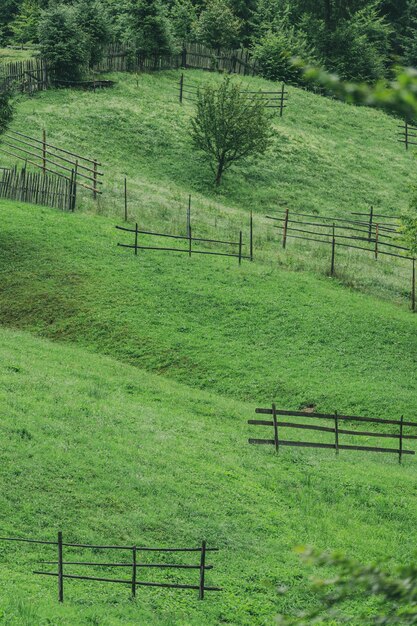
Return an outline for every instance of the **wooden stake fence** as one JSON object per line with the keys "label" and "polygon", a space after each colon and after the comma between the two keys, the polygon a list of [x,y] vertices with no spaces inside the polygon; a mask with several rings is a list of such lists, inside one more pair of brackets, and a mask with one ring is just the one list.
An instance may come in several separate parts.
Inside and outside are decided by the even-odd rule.
{"label": "wooden stake fence", "polygon": [[[35,167],[41,169],[43,173],[50,173],[70,179],[73,171],[77,185],[93,192],[94,199],[101,193],[99,186],[103,184],[100,179],[104,174],[98,169],[102,165],[95,159],[91,159],[77,154],[47,142],[46,131],[42,132],[42,139],[35,138],[14,130],[8,130],[4,135],[0,147],[0,151]],[[6,145],[9,149],[4,148]]]}
{"label": "wooden stake fence", "polygon": [[[57,561],[39,561],[43,565],[57,565],[57,571],[34,571],[33,574],[43,576],[56,577],[58,584],[57,592],[59,602],[64,603],[64,580],[71,580],[105,582],[130,586],[132,597],[136,597],[137,587],[147,587],[198,590],[198,599],[203,600],[206,591],[223,591],[220,587],[206,585],[205,578],[206,572],[213,569],[212,565],[206,565],[206,553],[211,552],[218,552],[218,548],[208,548],[204,540],[199,548],[164,548],[111,545],[98,545],[67,543],[63,542],[63,533],[59,530],[56,542],[19,538],[1,537],[0,541],[9,542],[18,542],[51,546],[57,546]],[[164,582],[138,581],[137,576],[139,569],[186,570],[198,570],[199,574],[198,584],[191,584]],[[113,550],[131,553],[132,562],[100,562],[64,560],[64,548],[88,549],[93,551],[102,550]],[[200,557],[198,564],[178,563],[158,563],[138,562],[138,553],[154,553],[158,554],[177,553],[198,553]],[[125,568],[131,571],[131,577],[124,579],[70,574],[66,573],[68,567]]]}
{"label": "wooden stake fence", "polygon": [[[277,410],[274,403],[271,408],[256,408],[256,414],[271,415],[273,420],[257,419],[248,421],[249,425],[273,427],[274,439],[249,439],[249,444],[262,445],[273,445],[278,453],[280,446],[334,449],[337,456],[340,450],[348,450],[394,454],[398,455],[399,463],[401,463],[403,455],[414,455],[415,451],[403,449],[403,440],[417,440],[417,435],[404,435],[404,426],[417,428],[417,422],[405,422],[403,416],[398,420],[339,415],[336,411],[334,414],[305,413],[300,411]],[[279,433],[283,428],[315,431],[316,432],[330,433],[334,435],[334,441],[330,443],[298,441],[283,439]],[[348,435],[353,437],[382,438],[397,439],[399,443],[399,448],[386,448],[371,446],[361,446],[349,444],[341,444],[339,440],[340,435]],[[340,422],[344,421],[388,425],[396,425],[400,427],[397,433],[393,433],[369,431],[362,431],[340,428]],[[300,417],[306,420],[325,420],[333,422],[333,426],[321,426],[296,422],[278,421],[278,416],[288,416],[296,419]]]}
{"label": "wooden stake fence", "polygon": [[20,170],[16,168],[2,170],[0,178],[0,197],[3,198],[56,208],[62,210],[74,211],[76,202],[76,190],[77,186],[73,171],[70,179],[57,175],[40,172],[28,172],[26,167]]}

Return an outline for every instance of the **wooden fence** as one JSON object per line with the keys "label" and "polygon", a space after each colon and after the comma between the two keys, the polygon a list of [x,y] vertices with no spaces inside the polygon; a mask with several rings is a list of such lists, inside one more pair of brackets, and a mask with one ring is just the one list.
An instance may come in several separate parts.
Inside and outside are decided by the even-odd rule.
{"label": "wooden fence", "polygon": [[[338,456],[340,450],[348,450],[395,454],[399,456],[399,463],[401,463],[403,455],[414,455],[415,451],[403,449],[404,440],[417,440],[417,435],[404,434],[404,427],[417,427],[417,423],[405,421],[402,416],[399,420],[339,415],[338,413],[331,414],[307,413],[299,411],[277,410],[274,403],[271,408],[256,408],[256,414],[271,415],[273,420],[260,419],[248,420],[248,424],[273,428],[273,438],[263,439],[249,439],[249,444],[274,445],[277,452],[281,446],[333,449]],[[328,443],[299,441],[290,440],[281,438],[281,429],[295,429],[308,430],[318,432],[329,433],[333,434],[333,441]],[[345,444],[340,443],[340,435],[356,437],[369,437],[386,438],[398,440],[399,444],[398,448],[386,448]],[[340,428],[340,423],[347,422],[353,422],[378,424],[399,427],[397,432],[356,431],[350,429]],[[312,420],[323,420],[332,422],[332,426],[323,426],[301,423],[297,421],[279,421],[277,416],[285,416],[293,418],[302,418]]]}
{"label": "wooden fence", "polygon": [[[242,89],[242,93],[248,94],[248,98],[253,102],[260,101],[264,103],[266,108],[278,109],[282,118],[283,112],[287,106],[286,102],[288,101],[288,91],[286,91],[284,82],[282,84],[281,89],[277,91],[267,91],[263,90],[253,91]],[[190,81],[185,81],[184,74],[181,74],[181,76],[177,86],[179,97],[179,101],[181,104],[185,101],[196,103],[198,99],[198,94],[200,86]]]}
{"label": "wooden fence", "polygon": [[0,197],[4,198],[52,207],[63,210],[74,211],[76,203],[77,191],[77,185],[74,179],[69,179],[53,174],[46,174],[39,172],[28,172],[25,167],[19,171],[16,167],[12,169],[2,168],[0,174]]}
{"label": "wooden fence", "polygon": [[401,138],[398,141],[405,144],[406,151],[410,147],[408,146],[413,146],[417,145],[417,124],[411,124],[406,120],[403,124],[398,127],[402,130],[399,134]]}
{"label": "wooden fence", "polygon": [[400,244],[397,217],[378,214],[371,209],[370,213],[353,213],[356,219],[339,218],[292,212],[288,209],[276,211],[281,217],[267,215],[265,218],[278,222],[277,228],[282,231],[282,245],[285,250],[289,238],[329,245],[331,249],[330,275],[336,275],[336,248],[354,249],[371,254],[376,261],[382,256],[404,260],[410,268],[409,274],[411,285],[411,310],[416,311],[416,260],[406,246]]}
{"label": "wooden fence", "polygon": [[13,130],[7,130],[2,137],[0,145],[0,151],[8,155],[21,160],[42,170],[43,174],[50,173],[75,181],[77,185],[93,192],[94,199],[101,193],[99,186],[103,184],[100,179],[104,173],[98,169],[102,165],[95,159],[90,159],[49,143],[44,130],[41,140]]}
{"label": "wooden fence", "polygon": [[247,50],[240,49],[236,50],[223,50],[219,52],[196,43],[189,43],[180,52],[168,55],[156,55],[148,57],[135,53],[132,47],[116,44],[109,46],[102,61],[94,68],[98,71],[110,72],[141,71],[152,71],[170,69],[188,68],[201,69],[212,71],[221,71],[248,76],[256,75],[256,66]]}
{"label": "wooden fence", "polygon": [[[199,599],[203,600],[206,591],[222,591],[221,587],[209,586],[205,582],[206,571],[213,569],[213,565],[207,565],[206,556],[208,552],[217,552],[218,548],[208,548],[204,540],[200,547],[190,548],[160,548],[135,546],[78,544],[74,543],[64,543],[62,531],[59,531],[57,541],[47,541],[19,538],[1,537],[0,541],[9,542],[19,542],[52,546],[57,548],[57,561],[40,561],[41,565],[57,565],[57,571],[34,571],[33,574],[52,577],[56,577],[58,581],[58,602],[64,602],[64,580],[73,580],[102,582],[125,585],[129,587],[134,598],[138,587],[148,587],[197,590]],[[181,570],[197,570],[199,575],[198,584],[190,584],[166,582],[155,582],[138,580],[138,573],[144,569]],[[115,562],[100,562],[80,560],[64,560],[64,548],[74,548],[80,550],[90,550],[94,552],[98,550],[125,552],[130,553],[131,561]],[[157,554],[188,553],[199,554],[199,564],[175,563],[150,563],[137,561],[140,555],[144,556],[150,553]],[[68,568],[81,568],[79,567],[108,568],[126,569],[130,571],[130,578],[112,578],[71,574],[66,573]]]}
{"label": "wooden fence", "polygon": [[[134,244],[117,243],[118,246],[135,250],[133,254],[138,255],[138,250],[171,251],[169,252],[187,253],[190,257],[194,254],[231,257],[237,258],[240,266],[243,259],[253,260],[253,221],[251,215],[250,228],[250,249],[249,256],[243,254],[243,244],[242,231],[239,234],[239,242],[195,237],[192,234],[192,230],[190,222],[189,214],[187,211],[187,236],[140,230],[136,222],[135,228],[129,228],[120,226],[116,226],[117,230],[134,234]],[[186,247],[179,248],[145,245],[139,245],[139,234],[146,237],[168,238],[174,240],[187,242]],[[211,244],[225,246],[229,249],[237,248],[237,252],[229,252],[219,251],[195,249],[195,244]]]}
{"label": "wooden fence", "polygon": [[39,57],[24,61],[20,61],[8,63],[0,66],[0,89],[17,89],[22,92],[32,94],[38,91],[46,90],[50,84],[46,61]]}

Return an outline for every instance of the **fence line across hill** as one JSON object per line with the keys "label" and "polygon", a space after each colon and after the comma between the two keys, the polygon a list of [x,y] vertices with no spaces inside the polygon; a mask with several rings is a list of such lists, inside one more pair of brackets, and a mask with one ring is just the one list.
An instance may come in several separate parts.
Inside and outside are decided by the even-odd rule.
{"label": "fence line across hill", "polygon": [[95,68],[98,71],[110,72],[131,71],[152,71],[184,68],[222,71],[247,76],[254,76],[256,72],[256,64],[253,60],[249,51],[242,49],[216,51],[201,44],[195,43],[187,43],[182,50],[174,54],[145,56],[134,52],[133,46],[118,44],[108,46],[103,58]]}
{"label": "fence line across hill", "polygon": [[[289,105],[285,104],[288,100],[288,91],[286,91],[285,83],[282,83],[280,91],[267,91],[263,90],[253,91],[242,89],[241,93],[247,94],[249,99],[254,102],[260,101],[265,103],[265,108],[269,108],[278,109],[282,118],[284,110]],[[182,73],[177,86],[180,105],[185,101],[196,103],[198,99],[198,94],[200,86],[190,81],[185,81],[184,73]]]}
{"label": "fence line across hill", "polygon": [[[371,253],[376,261],[382,256],[392,259],[401,259],[410,264],[409,277],[411,284],[410,296],[412,312],[416,311],[416,260],[407,247],[402,245],[398,240],[399,234],[394,222],[381,222],[379,216],[371,211],[369,220],[338,218],[293,212],[286,210],[275,211],[281,214],[279,218],[268,214],[266,218],[280,223],[275,227],[282,231],[282,245],[285,250],[289,239],[294,239],[327,245],[331,247],[330,273],[332,277],[336,272],[336,252],[337,248],[353,249],[362,252]],[[355,213],[357,217],[366,216],[369,214]],[[381,219],[392,219],[387,216],[381,216]],[[307,222],[304,218],[309,218]]]}
{"label": "fence line across hill", "polygon": [[[199,599],[203,601],[206,591],[223,591],[220,587],[207,585],[205,579],[207,571],[212,570],[214,566],[206,564],[206,556],[208,552],[218,552],[218,548],[208,548],[205,541],[198,547],[163,548],[138,546],[108,545],[99,545],[68,543],[63,541],[63,535],[60,530],[56,541],[49,541],[8,537],[0,537],[0,542],[14,542],[45,545],[57,547],[57,561],[39,561],[40,565],[57,565],[57,571],[33,571],[35,575],[54,577],[58,578],[58,602],[64,602],[64,579],[72,580],[102,582],[127,585],[131,590],[131,595],[135,598],[138,587],[149,587],[197,590]],[[126,551],[131,554],[131,562],[99,562],[80,560],[64,560],[64,548],[70,548],[98,550],[109,550]],[[198,570],[199,577],[198,584],[144,581],[138,580],[138,571],[143,569],[182,570]],[[171,553],[193,553],[199,555],[199,562],[194,564],[182,563],[155,563],[139,562],[138,558],[141,553],[156,553],[160,554]],[[66,573],[68,567],[121,568],[128,568],[131,572],[131,577],[122,579],[72,574]]]}
{"label": "fence line across hill", "polygon": [[[256,439],[252,438],[248,440],[250,444],[261,445],[274,445],[277,453],[280,446],[331,449],[338,455],[340,450],[349,450],[380,453],[397,454],[401,464],[403,455],[415,455],[415,451],[403,449],[403,440],[417,440],[417,435],[404,435],[404,427],[417,427],[417,422],[404,421],[403,415],[399,420],[364,417],[340,415],[336,412],[332,414],[308,413],[302,411],[278,410],[273,403],[271,408],[257,408],[255,412],[259,414],[272,416],[272,420],[259,419],[248,420],[248,424],[258,426],[273,427],[274,431],[273,439]],[[288,440],[281,438],[281,428],[316,431],[334,434],[334,442],[328,443]],[[399,443],[399,448],[385,448],[370,446],[363,446],[340,443],[340,435],[348,435],[354,437],[371,437],[397,439]],[[357,431],[349,429],[340,428],[340,423],[345,421],[386,425],[395,425],[399,427],[398,432],[394,433],[367,431]],[[279,421],[278,416],[283,416],[313,420],[324,420],[332,422],[332,427],[292,422]]]}

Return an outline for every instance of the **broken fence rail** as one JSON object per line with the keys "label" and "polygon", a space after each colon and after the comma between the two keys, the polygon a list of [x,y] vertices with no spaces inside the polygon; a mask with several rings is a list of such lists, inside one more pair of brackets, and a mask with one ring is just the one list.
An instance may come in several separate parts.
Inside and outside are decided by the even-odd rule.
{"label": "broken fence rail", "polygon": [[[239,266],[243,259],[252,260],[251,256],[243,256],[243,248],[244,244],[242,238],[242,230],[239,234],[239,242],[193,237],[191,226],[188,226],[188,235],[184,236],[165,233],[159,233],[151,231],[139,230],[137,222],[134,229],[120,226],[116,226],[117,231],[118,230],[135,234],[134,244],[127,244],[117,243],[118,246],[135,250],[133,254],[137,255],[139,250],[146,250],[167,251],[183,253],[187,253],[190,257],[194,254],[210,255],[215,256],[222,256],[238,258]],[[143,245],[138,245],[139,235],[155,237],[163,237],[177,240],[188,241],[187,248],[179,248],[155,246]],[[200,250],[196,250],[192,245],[196,243],[206,243],[238,247],[238,253],[229,253],[216,251]]]}
{"label": "broken fence rail", "polygon": [[[248,421],[249,425],[273,427],[274,431],[273,438],[264,439],[252,438],[248,440],[250,444],[261,445],[274,445],[278,453],[280,446],[333,449],[338,456],[340,450],[349,450],[397,454],[401,464],[403,455],[414,455],[415,451],[403,449],[403,440],[417,440],[417,435],[404,435],[404,427],[417,427],[417,423],[406,421],[402,417],[398,420],[339,415],[338,413],[331,414],[309,413],[301,411],[277,410],[274,403],[271,408],[257,408],[255,412],[259,414],[272,416],[272,420],[258,419]],[[281,428],[308,430],[334,434],[334,442],[330,443],[297,441],[282,439],[280,433]],[[369,446],[362,446],[339,443],[340,435],[345,435],[357,437],[371,437],[399,439],[399,448],[385,448]],[[340,423],[344,421],[390,425],[395,425],[399,427],[398,433],[391,433],[368,431],[357,431],[349,429],[340,428]],[[327,420],[333,422],[333,426],[327,426],[313,425],[295,422],[278,421],[278,416],[297,417],[315,420]]]}
{"label": "broken fence rail", "polygon": [[[63,533],[58,531],[57,541],[47,541],[22,538],[0,537],[0,541],[9,542],[17,542],[56,546],[58,555],[57,561],[39,561],[40,565],[57,565],[57,572],[41,571],[34,571],[33,574],[58,578],[58,602],[64,602],[64,579],[87,581],[105,582],[130,586],[132,597],[136,596],[137,587],[150,587],[198,590],[200,600],[204,600],[205,591],[223,591],[220,587],[206,585],[205,578],[206,571],[212,570],[214,566],[206,564],[206,556],[208,552],[218,552],[218,548],[208,548],[205,541],[198,547],[193,548],[183,547],[177,548],[112,545],[101,545],[68,543],[63,541]],[[98,550],[114,550],[131,552],[132,561],[122,563],[64,560],[64,548],[72,548]],[[165,569],[198,570],[199,574],[198,584],[187,584],[181,583],[141,581],[137,579],[138,571],[146,568],[155,569]],[[138,563],[138,554],[147,552],[158,553],[199,553],[199,564],[163,563]],[[126,568],[131,569],[131,577],[126,579],[70,574],[66,573],[66,567],[83,567]]]}

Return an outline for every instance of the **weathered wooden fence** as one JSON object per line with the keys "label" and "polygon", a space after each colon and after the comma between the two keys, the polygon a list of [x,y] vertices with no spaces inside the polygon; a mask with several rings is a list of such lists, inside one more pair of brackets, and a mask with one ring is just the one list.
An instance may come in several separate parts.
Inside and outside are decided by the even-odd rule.
{"label": "weathered wooden fence", "polygon": [[[204,540],[200,547],[182,548],[160,548],[137,546],[77,544],[64,542],[62,532],[58,532],[57,541],[47,541],[19,538],[1,537],[0,541],[9,542],[17,542],[53,546],[57,548],[57,561],[40,561],[41,565],[57,565],[57,571],[34,571],[33,574],[58,578],[58,602],[64,602],[64,580],[74,580],[122,584],[130,587],[132,596],[136,597],[137,587],[148,587],[197,590],[199,599],[203,601],[206,591],[222,591],[221,587],[208,586],[205,579],[207,571],[214,568],[206,563],[206,556],[208,552],[217,552],[218,548],[208,548]],[[157,582],[138,580],[138,574],[145,569],[158,570],[196,570],[199,576],[198,583],[191,584],[167,582]],[[79,551],[90,550],[94,552],[100,550],[109,551],[126,552],[131,555],[131,561],[115,562],[100,562],[80,560],[64,560],[64,548],[74,548]],[[139,562],[139,556],[143,557],[149,553],[156,554],[190,553],[199,555],[199,562],[194,564],[184,563],[159,563]],[[73,571],[83,567],[101,568],[110,569],[108,568],[126,569],[130,571],[130,578],[110,578],[102,576],[90,576],[67,573],[69,567]]]}
{"label": "weathered wooden fence", "polygon": [[0,197],[35,204],[53,207],[58,209],[65,210],[74,211],[76,203],[77,191],[77,185],[75,179],[68,179],[62,176],[55,174],[48,174],[40,172],[29,172],[25,167],[19,170],[16,167],[12,169],[1,168],[0,173]]}
{"label": "weathered wooden fence", "polygon": [[50,83],[47,66],[46,62],[41,57],[37,57],[24,61],[18,61],[0,65],[0,88],[10,88],[17,89],[22,92],[31,94],[35,92],[44,90],[48,88]]}
{"label": "weathered wooden fence", "polygon": [[[243,259],[253,260],[251,256],[245,256],[243,252],[242,230],[239,234],[239,241],[229,241],[195,237],[192,234],[192,229],[189,223],[187,225],[187,234],[186,236],[148,231],[139,229],[137,222],[134,228],[129,228],[120,226],[116,226],[117,230],[134,234],[134,244],[117,243],[118,246],[134,250],[134,254],[137,255],[139,250],[167,251],[179,253],[187,253],[190,257],[195,254],[230,257],[237,258],[240,266]],[[171,247],[144,245],[139,243],[139,235],[146,237],[167,238],[172,240],[188,242],[186,247],[175,248]],[[217,250],[203,250],[194,248],[196,244],[223,245],[238,251],[228,252]],[[250,246],[250,254],[252,255],[253,251],[253,247],[251,242]],[[251,221],[251,240],[252,242],[252,219]]]}
{"label": "weathered wooden fence", "polygon": [[240,49],[236,50],[223,50],[219,52],[196,43],[189,43],[178,53],[167,55],[156,55],[148,57],[135,53],[132,47],[116,44],[109,46],[102,60],[96,67],[97,71],[113,72],[136,71],[152,71],[168,69],[189,68],[221,71],[251,76],[256,74],[256,66],[247,50]]}
{"label": "weathered wooden fence", "polygon": [[[403,455],[414,455],[415,451],[403,449],[404,440],[417,440],[417,435],[404,434],[404,427],[417,428],[417,423],[405,421],[402,416],[399,420],[340,415],[336,412],[332,414],[309,413],[298,411],[278,410],[273,403],[271,408],[257,408],[255,413],[273,416],[270,420],[262,419],[248,420],[248,424],[258,426],[273,428],[273,438],[263,439],[249,439],[249,444],[262,445],[273,445],[278,453],[281,446],[332,449],[338,455],[340,450],[348,450],[394,454],[398,455],[401,464]],[[282,429],[299,429],[332,434],[334,440],[328,443],[318,442],[311,442],[284,439],[281,435]],[[346,444],[340,443],[340,435],[355,437],[380,438],[398,440],[398,448],[384,448],[380,447]],[[368,423],[398,427],[397,432],[360,431],[342,428],[339,425],[344,422]],[[331,422],[333,426],[322,426],[314,424],[307,424],[296,421],[279,421],[278,416],[285,416],[293,418],[302,418],[306,420],[318,420]]]}
{"label": "weathered wooden fence", "polygon": [[352,249],[372,255],[376,261],[382,256],[391,259],[402,259],[406,265],[398,268],[407,270],[407,278],[411,283],[410,297],[412,310],[416,311],[416,260],[407,247],[401,244],[398,228],[398,217],[389,216],[378,214],[371,209],[370,213],[353,213],[357,219],[339,218],[294,212],[288,209],[276,211],[281,217],[267,215],[266,218],[280,224],[276,226],[282,233],[282,247],[287,249],[288,239],[296,239],[331,246],[330,276],[336,274],[336,248]]}
{"label": "weathered wooden fence", "polygon": [[98,169],[102,166],[97,160],[88,158],[52,144],[47,141],[46,131],[43,131],[42,139],[35,138],[14,130],[8,130],[2,137],[0,144],[0,151],[8,155],[21,160],[42,170],[43,174],[50,173],[65,177],[69,180],[74,180],[79,186],[92,191],[95,199],[101,192],[99,188],[102,183],[100,179],[104,173]]}
{"label": "weathered wooden fence", "polygon": [[[277,91],[267,91],[263,90],[253,91],[246,89],[242,86],[241,92],[247,94],[249,99],[254,102],[259,101],[263,102],[266,108],[278,109],[281,117],[283,116],[283,110],[287,107],[288,95],[284,83],[282,83],[281,88]],[[182,105],[183,101],[197,102],[199,90],[202,86],[185,79],[183,72],[177,85],[177,89],[179,97],[179,101]]]}

